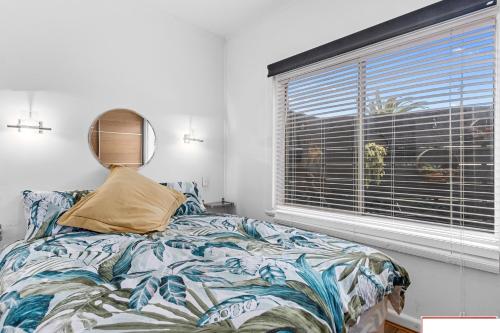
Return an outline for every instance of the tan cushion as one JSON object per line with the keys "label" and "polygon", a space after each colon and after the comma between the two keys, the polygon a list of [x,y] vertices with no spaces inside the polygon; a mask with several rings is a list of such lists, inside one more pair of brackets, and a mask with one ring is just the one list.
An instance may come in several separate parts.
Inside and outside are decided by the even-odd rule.
{"label": "tan cushion", "polygon": [[102,233],[117,232],[124,232],[145,233],[153,231],[163,231],[178,207],[186,200],[185,196],[181,193],[161,185],[141,175],[132,169],[124,167],[113,167],[107,179],[103,185],[80,201],[63,215],[57,223],[63,225],[77,227]]}

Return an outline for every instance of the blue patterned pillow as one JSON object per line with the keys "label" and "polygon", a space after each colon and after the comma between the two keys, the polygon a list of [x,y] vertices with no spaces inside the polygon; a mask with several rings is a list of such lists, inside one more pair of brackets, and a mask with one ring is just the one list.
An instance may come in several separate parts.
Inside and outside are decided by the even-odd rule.
{"label": "blue patterned pillow", "polygon": [[203,214],[206,210],[201,199],[197,185],[195,182],[184,182],[174,182],[160,183],[161,185],[166,186],[182,193],[186,196],[187,199],[185,203],[180,206],[175,213],[174,216],[185,215],[196,215]]}
{"label": "blue patterned pillow", "polygon": [[58,217],[64,212],[75,204],[82,198],[87,195],[91,191],[69,191],[65,192],[55,191],[33,191],[27,190],[22,193],[23,196],[25,217],[27,225],[27,231],[25,236],[25,240],[30,240],[78,230],[78,228],[63,226],[57,224]]}

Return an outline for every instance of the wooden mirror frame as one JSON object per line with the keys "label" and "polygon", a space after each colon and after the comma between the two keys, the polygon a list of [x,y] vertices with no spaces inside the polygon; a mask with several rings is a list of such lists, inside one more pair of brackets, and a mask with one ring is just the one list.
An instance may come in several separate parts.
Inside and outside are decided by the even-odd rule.
{"label": "wooden mirror frame", "polygon": [[[99,115],[91,124],[88,133],[88,141],[89,147],[93,155],[104,167],[108,168],[112,165],[121,165],[137,169],[149,163],[153,158],[156,152],[156,133],[150,121],[135,111],[129,109],[119,108],[106,111]],[[145,144],[145,140],[149,140],[152,133],[152,144]],[[103,141],[106,146],[103,150]],[[101,128],[105,126],[104,130]]]}

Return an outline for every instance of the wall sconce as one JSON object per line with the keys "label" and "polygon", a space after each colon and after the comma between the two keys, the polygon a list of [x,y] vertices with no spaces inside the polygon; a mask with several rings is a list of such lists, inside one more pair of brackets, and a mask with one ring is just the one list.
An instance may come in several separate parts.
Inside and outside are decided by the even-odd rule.
{"label": "wall sconce", "polygon": [[194,137],[192,125],[192,117],[189,117],[189,130],[187,134],[184,134],[183,139],[185,141],[183,142],[188,144],[192,142],[205,142],[203,141],[205,140]]}
{"label": "wall sconce", "polygon": [[8,128],[17,128],[19,133],[20,131],[21,133],[21,129],[33,129],[38,130],[41,135],[44,131],[51,131],[52,129],[53,128],[43,126],[43,122],[41,121],[34,120],[31,108],[31,103],[30,101],[30,106],[29,115],[28,119],[22,120],[24,119],[18,119],[18,123],[14,125],[10,124],[6,124]]}
{"label": "wall sconce", "polygon": [[197,142],[204,142],[204,140],[202,139],[192,137],[191,134],[185,134],[183,138],[184,139],[184,143]]}

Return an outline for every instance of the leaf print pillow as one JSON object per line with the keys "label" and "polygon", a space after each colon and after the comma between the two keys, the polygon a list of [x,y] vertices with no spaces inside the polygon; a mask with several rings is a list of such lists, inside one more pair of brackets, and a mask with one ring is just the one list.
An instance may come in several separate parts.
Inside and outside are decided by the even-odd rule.
{"label": "leaf print pillow", "polygon": [[203,214],[206,210],[201,199],[197,185],[195,182],[186,182],[181,181],[175,182],[160,183],[161,185],[166,186],[180,192],[184,194],[187,199],[185,203],[180,206],[174,214],[173,216],[188,215],[196,215]]}
{"label": "leaf print pillow", "polygon": [[58,225],[57,220],[61,214],[63,212],[70,208],[91,191],[37,191],[25,190],[23,193],[24,211],[27,229],[25,240],[31,240],[39,238],[46,237],[58,234],[71,232],[80,229],[76,228]]}

